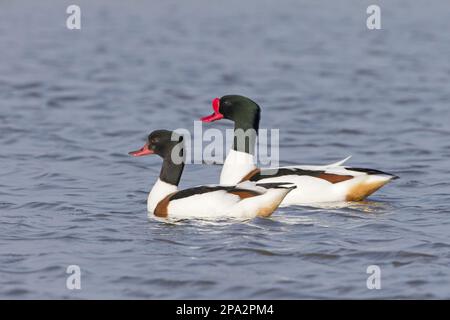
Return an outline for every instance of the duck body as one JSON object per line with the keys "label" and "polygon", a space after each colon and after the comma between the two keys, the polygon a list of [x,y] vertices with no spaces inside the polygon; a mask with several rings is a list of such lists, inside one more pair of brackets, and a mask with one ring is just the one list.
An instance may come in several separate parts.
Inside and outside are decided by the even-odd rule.
{"label": "duck body", "polygon": [[205,219],[214,218],[241,218],[266,217],[271,215],[277,208],[288,193],[295,189],[295,185],[283,182],[266,183],[249,181],[244,181],[234,186],[209,185],[199,186],[182,190],[177,189],[184,167],[184,161],[177,161],[174,151],[176,147],[182,155],[184,151],[182,137],[176,135],[174,140],[174,133],[166,130],[156,130],[149,135],[148,142],[139,150],[129,153],[134,156],[140,156],[152,154],[159,154],[164,160],[159,177],[149,193],[147,201],[147,209],[150,217],[183,219],[190,218],[200,218]]}
{"label": "duck body", "polygon": [[243,218],[266,217],[271,215],[277,208],[288,193],[296,187],[291,185],[287,186],[285,182],[274,183],[267,187],[263,187],[252,182],[247,181],[235,186],[208,185],[200,186],[182,190],[178,190],[172,185],[158,179],[151,191],[148,198],[147,204],[149,215],[164,218],[173,218],[177,219],[198,218],[208,219],[225,218]]}
{"label": "duck body", "polygon": [[297,186],[297,189],[292,191],[285,197],[280,206],[297,205],[326,202],[351,201],[359,201],[364,199],[390,181],[398,178],[397,176],[377,170],[344,166],[342,165],[349,157],[339,162],[327,165],[316,165],[288,166],[276,168],[269,168],[259,169],[255,166],[251,167],[244,163],[235,163],[236,158],[241,160],[246,156],[242,155],[236,156],[237,151],[231,149],[230,154],[225,161],[220,180],[221,184],[233,184],[237,181],[251,181],[261,183],[271,183],[282,182],[291,183]]}
{"label": "duck body", "polygon": [[231,150],[224,164],[220,180],[220,183],[225,185],[237,183],[241,181],[251,181],[261,183],[271,183],[282,182],[291,183],[297,186],[297,189],[292,191],[285,197],[280,206],[298,205],[325,202],[352,201],[358,201],[362,200],[383,186],[390,181],[398,178],[394,175],[373,169],[357,168],[347,167],[342,165],[349,157],[336,163],[321,166],[315,165],[291,166],[276,168],[269,168],[259,169],[255,166],[250,164],[253,159],[252,155],[233,150]]}
{"label": "duck body", "polygon": [[235,184],[245,180],[261,183],[274,183],[282,181],[296,185],[297,189],[292,191],[285,197],[280,206],[299,205],[315,203],[346,201],[361,201],[392,180],[397,179],[397,176],[379,170],[342,166],[350,157],[335,163],[327,165],[299,165],[276,168],[259,169],[255,165],[253,152],[257,134],[249,134],[250,142],[246,145],[236,143],[239,139],[238,130],[252,130],[256,133],[259,129],[260,107],[254,102],[246,97],[232,95],[213,99],[213,115],[202,118],[205,123],[225,118],[235,122],[235,134],[233,147],[228,154],[223,166],[220,178],[220,184]]}

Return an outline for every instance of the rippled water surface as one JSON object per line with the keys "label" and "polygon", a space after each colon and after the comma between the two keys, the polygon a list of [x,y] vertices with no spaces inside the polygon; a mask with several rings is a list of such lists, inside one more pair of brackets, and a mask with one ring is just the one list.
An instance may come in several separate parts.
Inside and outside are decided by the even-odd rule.
{"label": "rippled water surface", "polygon": [[[366,9],[371,2],[361,1],[119,1],[77,1],[82,10],[82,30],[72,31],[65,29],[66,8],[72,1],[0,1],[0,298],[404,298],[450,298],[450,178],[450,88],[450,39],[447,1],[376,1],[382,8],[382,30],[370,31],[365,27]],[[281,164],[323,164],[354,155],[348,164],[390,171],[402,177],[362,203],[317,208],[297,207],[279,209],[271,218],[246,221],[164,223],[147,219],[145,200],[149,189],[159,174],[161,160],[156,158],[131,158],[126,153],[142,144],[150,130],[165,128],[193,128],[193,120],[210,113],[211,98],[235,92],[254,98],[263,108],[261,128],[280,128]],[[217,182],[221,166],[187,165],[181,187]],[[66,290],[67,265],[79,265],[82,273],[82,290]],[[378,265],[381,269],[381,290],[367,290],[367,266]],[[230,121],[206,126],[223,129],[232,127]]]}

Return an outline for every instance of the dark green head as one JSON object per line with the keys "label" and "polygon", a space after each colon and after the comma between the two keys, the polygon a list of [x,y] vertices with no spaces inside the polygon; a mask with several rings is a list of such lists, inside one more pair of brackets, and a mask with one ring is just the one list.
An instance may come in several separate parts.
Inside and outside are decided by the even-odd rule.
{"label": "dark green head", "polygon": [[140,149],[135,151],[130,152],[129,154],[135,156],[141,156],[153,154],[159,155],[160,157],[165,158],[171,156],[172,151],[175,147],[181,143],[181,148],[183,141],[183,137],[172,131],[166,130],[156,130],[149,134],[147,143]]}
{"label": "dark green head", "polygon": [[141,156],[156,154],[164,159],[159,178],[162,181],[177,186],[179,183],[184,167],[184,146],[183,137],[172,131],[166,130],[154,130],[148,137],[147,143],[140,149],[135,151],[129,152],[129,154],[136,157]]}
{"label": "dark green head", "polygon": [[212,115],[201,118],[202,122],[210,122],[222,119],[227,119],[235,122],[235,128],[244,129],[244,130],[254,128],[252,129],[258,130],[259,126],[260,116],[261,111],[259,106],[252,100],[246,97],[238,95],[227,95],[220,98],[216,98],[213,100],[212,105],[214,112]]}

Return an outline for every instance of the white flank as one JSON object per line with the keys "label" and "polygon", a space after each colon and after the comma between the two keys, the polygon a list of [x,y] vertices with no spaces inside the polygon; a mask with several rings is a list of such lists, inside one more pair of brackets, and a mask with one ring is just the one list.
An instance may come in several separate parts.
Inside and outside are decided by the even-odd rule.
{"label": "white flank", "polygon": [[262,195],[242,199],[237,195],[222,190],[193,195],[188,197],[170,201],[168,207],[168,211],[169,217],[178,219],[183,218],[203,218],[208,219],[213,218],[252,218],[258,216],[262,211],[267,210],[271,212],[277,208],[283,199],[291,190],[282,188],[267,188],[257,187],[252,182],[252,186],[248,185],[246,189],[260,192],[263,191]]}

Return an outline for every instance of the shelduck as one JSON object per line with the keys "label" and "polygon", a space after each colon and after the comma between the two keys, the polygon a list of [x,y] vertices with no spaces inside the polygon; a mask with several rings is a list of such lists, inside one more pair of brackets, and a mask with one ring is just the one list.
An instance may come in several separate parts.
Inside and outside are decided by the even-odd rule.
{"label": "shelduck", "polygon": [[147,207],[149,214],[162,218],[225,218],[229,217],[240,218],[266,217],[271,215],[290,191],[296,188],[296,186],[286,182],[266,183],[258,183],[247,181],[234,185],[223,186],[219,185],[204,185],[178,191],[178,186],[184,167],[184,146],[183,137],[171,131],[165,130],[156,130],[149,135],[147,143],[141,149],[128,153],[136,157],[155,154],[163,158],[163,162],[159,177],[150,192],[147,201]]}
{"label": "shelduck", "polygon": [[[392,180],[399,178],[392,174],[372,169],[342,166],[350,157],[336,163],[325,165],[300,165],[275,168],[260,169],[255,166],[253,153],[259,127],[261,109],[258,104],[246,97],[237,95],[227,95],[220,98],[215,98],[212,103],[214,113],[200,119],[204,122],[210,122],[225,119],[234,121],[235,136],[233,145],[224,162],[220,177],[220,184],[235,184],[244,181],[262,182],[266,183],[283,181],[295,184],[298,188],[287,195],[280,206],[307,204],[325,202],[358,201],[362,200]],[[240,138],[236,135],[239,129],[246,131],[246,129],[256,133],[249,135],[249,143],[236,143]]]}

